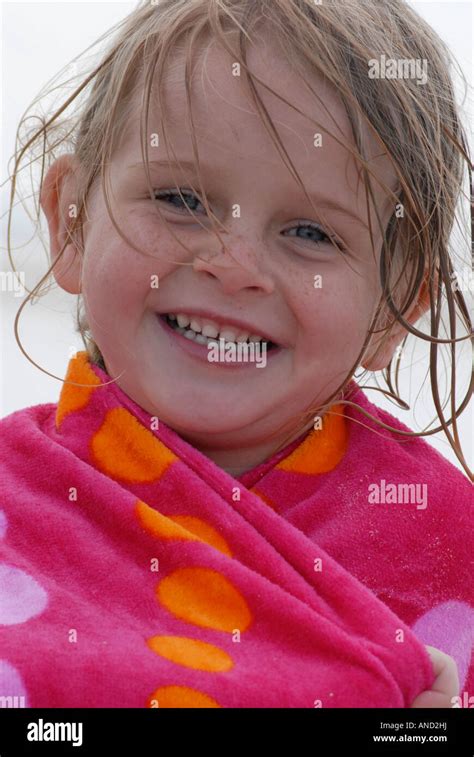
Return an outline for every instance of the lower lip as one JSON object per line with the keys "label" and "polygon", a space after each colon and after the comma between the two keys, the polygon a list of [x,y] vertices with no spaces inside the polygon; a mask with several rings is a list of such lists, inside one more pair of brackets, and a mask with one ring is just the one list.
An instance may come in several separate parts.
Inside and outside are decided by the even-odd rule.
{"label": "lower lip", "polygon": [[[159,314],[155,314],[161,327],[168,337],[172,343],[177,345],[190,356],[195,357],[213,367],[220,367],[228,369],[255,368],[259,365],[257,361],[251,362],[236,361],[234,362],[212,362],[208,360],[209,351],[207,345],[202,345],[185,337],[170,326]],[[282,352],[282,347],[274,347],[270,350],[267,350],[265,355],[267,362]]]}

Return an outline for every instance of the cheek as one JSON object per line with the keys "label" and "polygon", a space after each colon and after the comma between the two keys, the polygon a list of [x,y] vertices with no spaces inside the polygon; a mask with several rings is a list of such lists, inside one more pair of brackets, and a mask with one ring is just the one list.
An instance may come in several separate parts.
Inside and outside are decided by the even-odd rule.
{"label": "cheek", "polygon": [[118,246],[106,248],[98,248],[87,255],[83,272],[83,286],[88,299],[95,302],[101,301],[106,308],[120,300],[125,303],[134,299],[134,290],[137,285],[137,278],[138,270],[134,270],[134,263],[133,258]]}
{"label": "cheek", "polygon": [[[134,311],[142,311],[147,301],[156,289],[152,276],[163,276],[162,266],[159,260],[134,250],[122,239],[111,225],[107,224],[97,228],[88,237],[82,275],[83,292],[90,309],[106,317],[119,317],[124,314],[130,317]],[[125,228],[123,230],[138,247],[148,253],[150,247],[137,240],[132,230]]]}
{"label": "cheek", "polygon": [[304,332],[310,340],[341,345],[365,338],[370,322],[374,299],[374,294],[368,284],[361,277],[356,282],[355,277],[347,278],[341,277],[331,279],[323,276],[320,288],[316,287],[311,290],[306,290],[303,297],[296,299],[298,318]]}

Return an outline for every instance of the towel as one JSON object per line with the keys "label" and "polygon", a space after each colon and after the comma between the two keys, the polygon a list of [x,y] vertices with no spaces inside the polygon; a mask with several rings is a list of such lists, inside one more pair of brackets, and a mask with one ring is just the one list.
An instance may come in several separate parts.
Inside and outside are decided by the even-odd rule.
{"label": "towel", "polygon": [[[125,394],[107,374],[80,351],[70,361],[58,402],[33,406],[13,413],[0,421],[0,696],[4,706],[47,707],[137,707],[408,708],[419,693],[430,688],[435,678],[425,644],[436,646],[457,659],[461,687],[459,707],[474,693],[473,667],[472,490],[468,479],[421,439],[410,440],[383,429],[350,404],[335,403],[315,427],[250,471],[234,478]],[[407,428],[371,403],[353,380],[351,401],[389,425]]]}

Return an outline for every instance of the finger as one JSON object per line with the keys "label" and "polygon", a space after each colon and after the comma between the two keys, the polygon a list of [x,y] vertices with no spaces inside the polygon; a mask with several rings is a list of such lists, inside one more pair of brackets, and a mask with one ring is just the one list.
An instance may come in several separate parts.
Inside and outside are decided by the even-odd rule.
{"label": "finger", "polygon": [[418,695],[411,706],[411,708],[452,708],[453,705],[451,696],[432,690],[428,690]]}
{"label": "finger", "polygon": [[458,695],[460,686],[457,665],[454,659],[449,655],[436,648],[426,645],[426,648],[431,658],[433,665],[434,673],[436,677],[431,689],[431,691],[446,695],[450,698]]}

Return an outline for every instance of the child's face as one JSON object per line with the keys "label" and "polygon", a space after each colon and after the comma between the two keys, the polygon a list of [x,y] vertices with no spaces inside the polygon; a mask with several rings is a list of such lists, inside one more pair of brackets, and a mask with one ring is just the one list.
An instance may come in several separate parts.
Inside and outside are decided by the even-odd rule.
{"label": "child's face", "polygon": [[[362,180],[358,184],[356,163],[336,140],[322,131],[322,146],[315,146],[315,134],[322,130],[260,87],[260,94],[287,150],[315,204],[350,250],[341,254],[317,231],[306,227],[320,221],[280,158],[247,96],[243,78],[232,74],[232,60],[212,45],[195,73],[192,86],[193,116],[197,134],[203,180],[213,212],[228,230],[220,232],[233,258],[223,251],[199,202],[193,199],[193,208],[207,229],[203,229],[183,210],[163,201],[159,205],[173,231],[191,251],[183,250],[158,215],[150,199],[142,163],[138,125],[139,109],[110,165],[110,187],[113,212],[126,237],[154,257],[142,256],[121,238],[108,215],[102,191],[95,193],[85,228],[85,253],[82,274],[82,290],[91,331],[112,377],[122,374],[118,382],[128,396],[197,445],[229,447],[258,444],[280,425],[297,416],[314,399],[324,400],[342,382],[361,350],[379,295],[377,263],[373,256]],[[283,347],[276,355],[268,351],[266,368],[248,362],[245,367],[225,366],[192,356],[183,348],[181,339],[162,328],[156,313],[191,313],[198,309],[219,314],[224,325],[228,318],[246,321],[255,335],[263,332]],[[321,79],[310,79],[322,103],[318,102],[271,44],[249,53],[250,68],[274,89],[337,136],[353,144],[348,120],[341,102]],[[193,161],[191,137],[186,119],[184,65],[181,58],[167,78],[166,97],[170,115],[166,130],[179,161]],[[148,142],[152,185],[157,191],[174,190],[173,174],[165,165],[153,165],[153,161],[166,160],[166,147],[161,133],[158,147]],[[382,180],[395,183],[380,157],[372,163]],[[385,225],[394,209],[386,202],[378,204]],[[373,214],[374,241],[378,257],[382,239]],[[159,132],[159,121],[152,109],[149,136]],[[189,189],[188,173],[176,175],[179,188]],[[150,285],[157,274],[160,287]]]}

